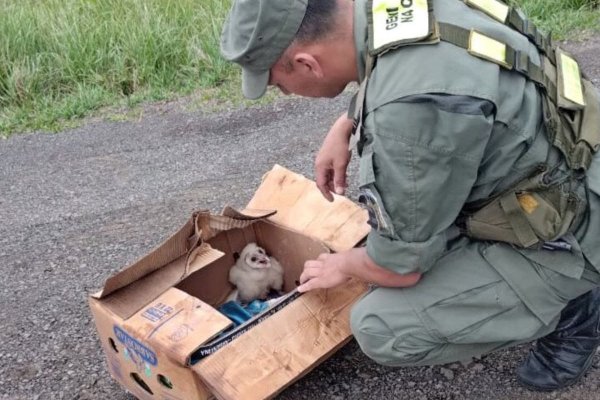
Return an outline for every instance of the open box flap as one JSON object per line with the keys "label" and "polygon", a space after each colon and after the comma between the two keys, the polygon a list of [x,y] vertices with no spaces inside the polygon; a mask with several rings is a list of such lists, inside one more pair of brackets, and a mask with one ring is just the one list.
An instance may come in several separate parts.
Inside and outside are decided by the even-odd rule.
{"label": "open box flap", "polygon": [[269,218],[272,221],[323,241],[328,247],[337,252],[352,248],[369,234],[368,213],[346,197],[334,195],[334,202],[329,202],[324,198],[314,182],[279,165],[275,165],[272,170],[265,175],[261,184],[244,211],[248,213],[254,210],[265,210],[274,209],[278,212]]}
{"label": "open box flap", "polygon": [[189,249],[188,244],[188,238],[194,234],[194,223],[195,217],[193,216],[181,229],[151,252],[133,264],[125,268],[116,274],[107,279],[102,290],[98,293],[93,295],[94,298],[101,299],[118,290],[136,281],[169,264],[178,259],[187,253]]}
{"label": "open box flap", "polygon": [[234,212],[226,209],[228,215],[213,215],[206,211],[195,212],[192,217],[181,229],[148,255],[110,278],[106,282],[102,291],[91,296],[98,299],[102,299],[106,307],[115,314],[124,319],[128,318],[168,289],[180,282],[188,276],[223,256],[223,252],[213,248],[205,242],[220,232],[230,229],[246,227],[269,216],[273,215],[274,211],[267,211],[250,215]]}
{"label": "open box flap", "polygon": [[195,226],[195,231],[194,235],[190,240],[196,243],[200,241],[207,241],[224,231],[235,229],[242,229],[251,225],[258,220],[265,219],[275,214],[278,211],[272,210],[252,210],[247,213],[242,213],[228,206],[226,206],[220,215],[214,215],[207,211],[201,211],[196,213]]}
{"label": "open box flap", "polygon": [[125,287],[109,294],[101,299],[105,308],[106,308],[124,320],[130,317],[147,304],[192,273],[198,270],[222,257],[224,253],[211,247],[207,244],[203,243],[192,252],[188,258],[185,254],[181,257],[129,284]]}

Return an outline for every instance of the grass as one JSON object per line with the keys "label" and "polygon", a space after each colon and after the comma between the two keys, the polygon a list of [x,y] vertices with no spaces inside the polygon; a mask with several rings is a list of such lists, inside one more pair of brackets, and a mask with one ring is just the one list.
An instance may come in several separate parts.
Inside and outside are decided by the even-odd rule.
{"label": "grass", "polygon": [[[76,124],[99,109],[109,107],[130,110],[140,103],[169,99],[195,94],[198,103],[209,99],[240,99],[238,69],[219,58],[218,43],[222,22],[231,1],[208,0],[0,0],[0,135],[36,130],[57,131]],[[598,30],[600,26],[600,10],[590,8],[596,0],[514,0],[543,28],[559,38],[573,37],[583,30]]]}
{"label": "grass", "polygon": [[210,0],[0,0],[0,132],[6,134],[16,131],[44,129],[57,131],[67,121],[79,118],[98,108],[109,105],[132,106],[143,101],[159,100],[187,94],[199,88],[215,87],[232,77],[235,69],[219,57],[217,45],[223,17],[228,10],[228,1]]}
{"label": "grass", "polygon": [[599,0],[514,0],[510,3],[521,7],[537,26],[541,28],[546,32],[551,32],[554,39],[560,40],[577,38],[585,31],[596,31],[600,30],[600,15]]}

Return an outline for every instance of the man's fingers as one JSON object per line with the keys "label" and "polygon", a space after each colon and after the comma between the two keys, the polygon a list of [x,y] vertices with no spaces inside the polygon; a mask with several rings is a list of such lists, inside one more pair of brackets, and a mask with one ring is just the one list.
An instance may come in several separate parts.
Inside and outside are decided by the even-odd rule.
{"label": "man's fingers", "polygon": [[324,258],[323,257],[328,255],[327,253],[323,253],[315,260],[309,260],[304,263],[304,267],[303,271],[300,276],[299,281],[301,285],[319,276],[321,272]]}
{"label": "man's fingers", "polygon": [[311,278],[309,274],[308,274],[306,270],[304,271],[303,271],[299,279],[300,284],[304,284],[306,282]]}
{"label": "man's fingers", "polygon": [[329,201],[333,201],[333,197],[330,190],[330,181],[331,183],[330,174],[330,170],[325,168],[320,167],[316,167],[315,169],[316,183],[318,188],[324,197]]}
{"label": "man's fingers", "polygon": [[316,259],[318,260],[309,260],[304,263],[304,270],[308,270],[317,268],[321,267],[322,262],[321,261],[321,256],[326,255],[327,255],[327,253],[323,253]]}
{"label": "man's fingers", "polygon": [[311,280],[297,287],[298,292],[302,293],[307,292],[311,290],[315,289],[314,284],[313,285],[314,280]]}
{"label": "man's fingers", "polygon": [[339,195],[343,195],[347,187],[347,177],[346,172],[348,163],[343,163],[338,165],[334,165],[333,175],[333,180],[335,193]]}
{"label": "man's fingers", "polygon": [[[328,253],[321,253],[317,258],[318,261],[324,261],[331,255]],[[309,262],[311,262],[311,266],[317,267],[319,265],[312,265],[312,262],[315,262],[313,261],[309,261],[305,263],[305,267]]]}
{"label": "man's fingers", "polygon": [[318,273],[320,269],[319,265],[320,262],[312,260],[306,262],[304,270],[300,277],[300,281],[301,285],[297,287],[298,291],[302,293],[318,288],[318,280],[319,282]]}
{"label": "man's fingers", "polygon": [[317,277],[312,274],[308,273],[305,270],[301,275],[299,279],[300,285],[302,286],[316,278]]}
{"label": "man's fingers", "polygon": [[346,186],[342,184],[336,184],[335,187],[335,193],[338,195],[343,195],[345,194]]}

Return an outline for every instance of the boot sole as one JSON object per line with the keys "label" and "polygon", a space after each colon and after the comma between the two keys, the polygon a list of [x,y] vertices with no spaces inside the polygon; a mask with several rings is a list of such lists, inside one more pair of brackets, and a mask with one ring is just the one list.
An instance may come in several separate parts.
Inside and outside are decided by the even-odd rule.
{"label": "boot sole", "polygon": [[590,355],[586,361],[580,373],[576,376],[569,382],[561,386],[553,387],[543,387],[534,385],[523,380],[517,375],[517,381],[523,386],[528,389],[532,391],[545,392],[550,392],[567,388],[579,382],[592,366],[592,362],[596,353],[595,349]]}

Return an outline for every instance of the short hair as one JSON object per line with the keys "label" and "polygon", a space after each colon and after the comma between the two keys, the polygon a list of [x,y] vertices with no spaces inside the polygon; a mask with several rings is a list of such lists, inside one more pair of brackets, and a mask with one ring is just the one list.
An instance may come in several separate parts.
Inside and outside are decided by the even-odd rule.
{"label": "short hair", "polygon": [[337,8],[337,0],[308,0],[307,6],[303,20],[294,39],[295,42],[304,43],[320,40],[333,30],[335,22],[335,12]]}

